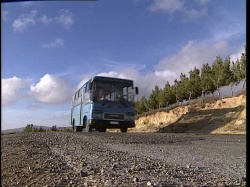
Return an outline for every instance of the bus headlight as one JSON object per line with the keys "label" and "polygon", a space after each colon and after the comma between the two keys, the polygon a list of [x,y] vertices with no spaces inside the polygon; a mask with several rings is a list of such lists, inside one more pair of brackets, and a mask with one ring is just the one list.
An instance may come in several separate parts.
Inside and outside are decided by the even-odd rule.
{"label": "bus headlight", "polygon": [[92,118],[103,118],[103,111],[99,110],[96,110],[92,111]]}
{"label": "bus headlight", "polygon": [[130,120],[128,121],[134,120],[134,113],[130,112],[126,113],[125,121],[126,120]]}

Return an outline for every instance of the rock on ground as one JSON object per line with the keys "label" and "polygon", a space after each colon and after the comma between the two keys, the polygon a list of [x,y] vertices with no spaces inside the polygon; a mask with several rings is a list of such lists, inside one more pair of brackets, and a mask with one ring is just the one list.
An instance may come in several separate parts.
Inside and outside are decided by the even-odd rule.
{"label": "rock on ground", "polygon": [[1,183],[3,187],[16,186],[55,186],[59,187],[64,186],[148,186],[164,186],[169,187],[192,186],[246,186],[246,135],[224,135],[178,134],[144,133],[114,133],[110,132],[104,133],[95,132],[91,133],[53,132],[38,132],[36,133],[22,133],[2,135],[1,148]]}

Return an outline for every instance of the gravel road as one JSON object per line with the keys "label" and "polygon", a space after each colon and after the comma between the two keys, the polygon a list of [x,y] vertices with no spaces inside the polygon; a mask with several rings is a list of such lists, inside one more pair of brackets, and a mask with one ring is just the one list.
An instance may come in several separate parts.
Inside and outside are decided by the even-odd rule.
{"label": "gravel road", "polygon": [[104,133],[96,132],[89,133],[85,132],[78,133],[68,132],[40,132],[35,133],[24,133],[1,135],[1,182],[3,187],[16,186],[55,186],[59,187],[68,186],[118,186],[141,187],[152,186],[159,187],[208,186],[246,186],[246,135],[212,135],[190,134],[146,133],[120,133],[108,132]]}

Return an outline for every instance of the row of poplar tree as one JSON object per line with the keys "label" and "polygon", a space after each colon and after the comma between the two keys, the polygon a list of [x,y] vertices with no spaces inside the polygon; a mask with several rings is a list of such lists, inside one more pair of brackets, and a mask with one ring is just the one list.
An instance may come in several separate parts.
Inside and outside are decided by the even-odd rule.
{"label": "row of poplar tree", "polygon": [[145,95],[139,100],[137,99],[135,102],[135,107],[138,114],[154,109],[165,107],[169,105],[187,100],[205,97],[207,95],[213,93],[217,91],[219,98],[220,96],[220,88],[224,86],[231,86],[231,93],[233,97],[233,91],[232,87],[238,84],[243,80],[243,89],[246,82],[246,45],[245,50],[242,54],[241,57],[234,62],[228,56],[223,60],[221,56],[217,56],[215,60],[211,66],[207,63],[202,65],[201,69],[194,68],[194,69],[189,71],[189,76],[181,73],[179,80],[175,79],[173,86],[167,81],[164,88],[160,88],[157,84],[147,99]]}

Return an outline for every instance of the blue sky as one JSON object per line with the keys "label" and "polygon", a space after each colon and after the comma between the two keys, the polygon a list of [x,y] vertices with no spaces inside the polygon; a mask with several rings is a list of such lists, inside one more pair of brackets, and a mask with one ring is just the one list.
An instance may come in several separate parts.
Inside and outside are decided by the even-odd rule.
{"label": "blue sky", "polygon": [[2,27],[2,73],[2,119],[1,124],[3,129],[9,129],[23,127],[27,124],[50,126],[54,125],[61,126],[69,126],[70,116],[70,107],[71,96],[78,87],[92,76],[99,75],[133,79],[140,92],[138,98],[149,95],[156,84],[163,88],[167,80],[172,84],[175,79],[179,79],[180,73],[187,73],[196,66],[200,68],[204,62],[212,64],[216,56],[220,55],[224,58],[230,56],[232,60],[239,59],[246,43],[246,0],[233,1],[229,0],[119,0],[100,1],[32,1],[5,3],[1,3]]}

